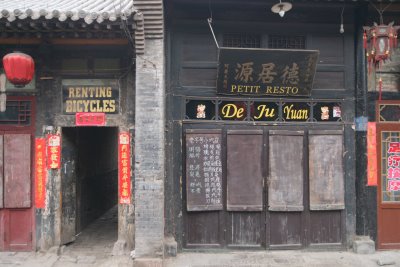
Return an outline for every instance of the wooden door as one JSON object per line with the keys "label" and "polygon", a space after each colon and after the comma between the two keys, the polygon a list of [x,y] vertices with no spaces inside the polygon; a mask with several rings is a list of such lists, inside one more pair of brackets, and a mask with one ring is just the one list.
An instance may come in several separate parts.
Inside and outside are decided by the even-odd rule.
{"label": "wooden door", "polygon": [[76,193],[76,173],[77,157],[76,132],[75,128],[63,128],[62,133],[62,161],[64,165],[64,170],[61,176],[61,192],[62,196],[61,207],[61,244],[66,244],[75,241],[76,237],[76,216],[77,212]]}
{"label": "wooden door", "polygon": [[270,249],[280,249],[301,248],[304,242],[303,229],[305,225],[303,213],[304,207],[304,195],[303,191],[304,183],[304,131],[273,130],[269,132],[269,157],[268,194],[268,209],[266,221],[267,221],[267,239]]}
{"label": "wooden door", "polygon": [[32,245],[33,235],[32,231],[33,227],[33,218],[31,189],[32,185],[31,174],[31,134],[5,134],[1,136],[0,149],[2,164],[2,190],[3,192],[1,216],[2,232],[3,239],[2,249],[13,251],[24,251],[32,249]]}
{"label": "wooden door", "polygon": [[264,207],[263,198],[264,191],[263,158],[264,143],[262,130],[228,130],[226,140],[226,179],[227,183],[226,190],[226,208],[227,212],[226,239],[228,247],[253,247],[255,248],[260,247],[265,243],[263,237],[265,226],[263,212]]}
{"label": "wooden door", "polygon": [[377,146],[378,168],[378,202],[377,206],[378,224],[378,234],[377,236],[379,249],[400,249],[400,232],[398,228],[400,224],[400,125],[396,124],[385,124],[381,123],[377,125]]}
{"label": "wooden door", "polygon": [[[185,235],[184,246],[188,248],[215,247],[244,248],[299,249],[304,247],[327,248],[341,248],[344,244],[344,207],[343,138],[343,130],[309,130],[296,127],[249,127],[225,126],[221,129],[185,129],[185,178],[186,190],[183,190]],[[212,194],[217,191],[221,194]]]}

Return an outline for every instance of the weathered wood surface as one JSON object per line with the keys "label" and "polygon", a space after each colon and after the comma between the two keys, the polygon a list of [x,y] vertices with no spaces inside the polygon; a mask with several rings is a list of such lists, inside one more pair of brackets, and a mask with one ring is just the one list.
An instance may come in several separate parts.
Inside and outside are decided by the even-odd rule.
{"label": "weathered wood surface", "polygon": [[31,205],[31,136],[28,134],[5,134],[4,139],[4,207],[9,208],[29,208]]}
{"label": "weathered wood surface", "polygon": [[309,140],[309,168],[310,190],[310,210],[327,210],[344,209],[345,205],[344,200],[344,188],[343,165],[342,159],[343,157],[343,136],[339,130],[335,135],[328,131],[310,131]]}
{"label": "weathered wood surface", "polygon": [[0,138],[0,208],[3,208],[3,199],[4,181],[3,183],[4,177],[3,170],[4,164],[3,151],[4,147],[3,140],[3,135],[1,135]]}
{"label": "weathered wood surface", "polygon": [[263,191],[262,162],[263,140],[262,131],[254,131],[228,131],[227,140],[227,210],[232,211],[261,211],[263,207],[262,203]]}
{"label": "weathered wood surface", "polygon": [[269,150],[270,168],[268,194],[268,203],[270,211],[300,211],[304,210],[303,203],[303,164],[304,160],[303,153],[303,131],[271,131],[269,139]]}

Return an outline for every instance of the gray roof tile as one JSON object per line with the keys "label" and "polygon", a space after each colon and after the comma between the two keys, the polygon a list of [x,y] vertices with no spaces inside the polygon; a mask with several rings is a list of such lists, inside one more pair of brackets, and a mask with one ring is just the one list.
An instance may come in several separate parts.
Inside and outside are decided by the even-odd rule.
{"label": "gray roof tile", "polygon": [[101,23],[104,21],[114,21],[120,18],[128,17],[137,12],[134,7],[133,0],[0,0],[0,19],[5,18],[11,22],[17,19],[24,19],[29,18],[35,20],[40,18],[49,19],[57,19],[60,21],[66,21],[68,18],[74,21],[81,19],[83,19],[88,25],[95,21]]}

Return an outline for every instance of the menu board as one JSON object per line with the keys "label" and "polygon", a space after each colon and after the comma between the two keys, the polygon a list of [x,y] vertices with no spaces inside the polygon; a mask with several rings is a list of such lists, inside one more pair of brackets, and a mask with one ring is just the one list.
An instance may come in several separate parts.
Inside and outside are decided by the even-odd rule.
{"label": "menu board", "polygon": [[221,130],[206,130],[192,129],[190,130],[186,130],[186,184],[187,210],[190,211],[215,210],[222,210],[222,174],[221,151]]}

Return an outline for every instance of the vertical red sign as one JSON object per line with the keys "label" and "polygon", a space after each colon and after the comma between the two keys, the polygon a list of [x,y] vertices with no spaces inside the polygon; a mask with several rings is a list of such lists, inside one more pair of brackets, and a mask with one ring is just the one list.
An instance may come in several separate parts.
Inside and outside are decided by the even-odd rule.
{"label": "vertical red sign", "polygon": [[45,138],[36,138],[35,143],[35,204],[36,208],[45,208],[46,185],[46,178],[47,174],[45,161],[46,155],[46,142]]}
{"label": "vertical red sign", "polygon": [[370,186],[377,186],[377,158],[376,137],[376,123],[374,122],[368,122],[367,131],[367,165],[368,163],[367,170],[367,185]]}
{"label": "vertical red sign", "polygon": [[61,165],[60,154],[61,156],[61,136],[58,134],[49,134],[51,135],[47,135],[47,165],[48,169],[59,169]]}
{"label": "vertical red sign", "polygon": [[119,135],[119,141],[118,150],[119,158],[118,156],[119,164],[119,204],[130,204],[131,192],[130,169],[131,169],[130,158],[130,136],[128,132],[121,132]]}

